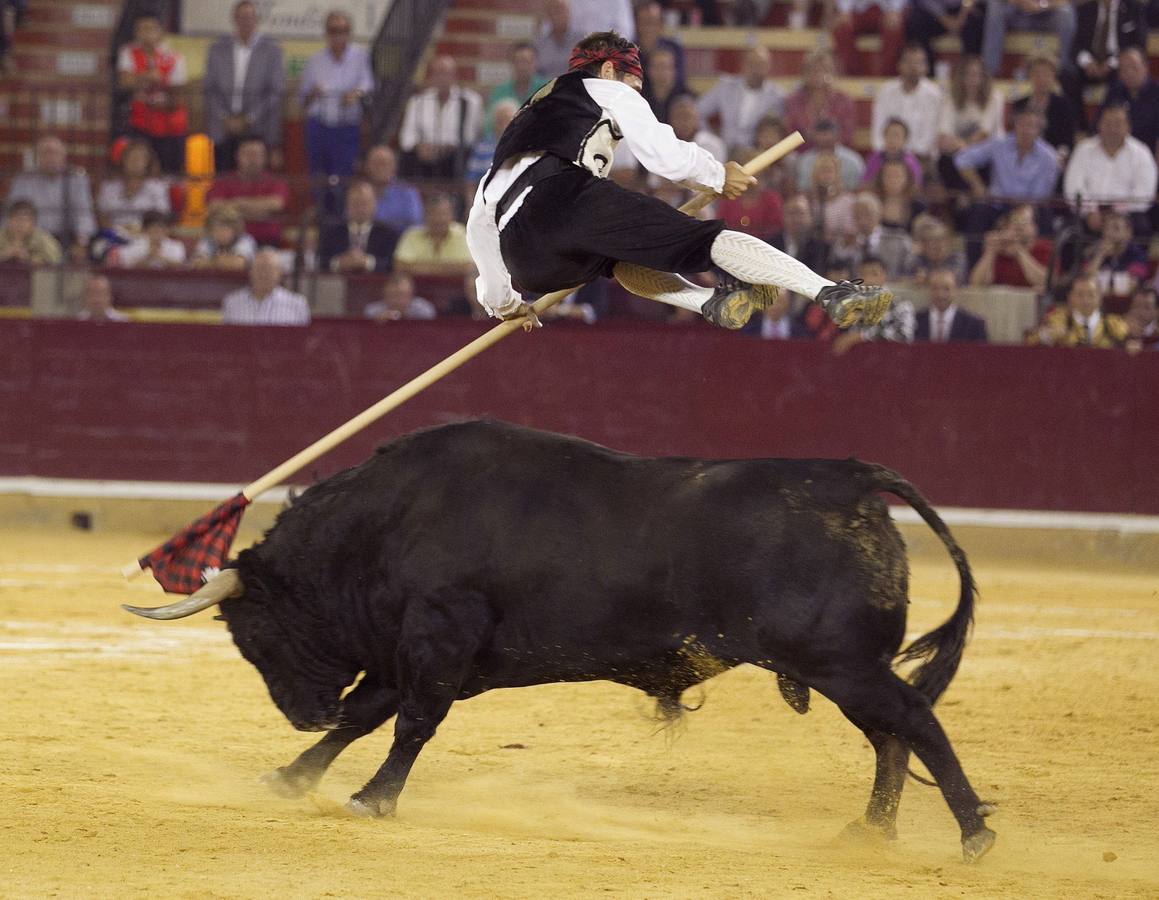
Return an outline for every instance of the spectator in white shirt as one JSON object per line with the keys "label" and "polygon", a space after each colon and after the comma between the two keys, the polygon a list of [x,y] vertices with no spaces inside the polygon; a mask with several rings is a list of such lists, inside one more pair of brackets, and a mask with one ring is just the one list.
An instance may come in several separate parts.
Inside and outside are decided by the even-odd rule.
{"label": "spectator in white shirt", "polygon": [[1118,211],[1129,214],[1137,235],[1150,235],[1151,227],[1147,214],[1154,201],[1158,177],[1155,158],[1149,148],[1130,134],[1130,122],[1126,105],[1112,105],[1104,108],[1099,119],[1097,135],[1079,141],[1069,160],[1064,179],[1064,195],[1079,211],[1087,228],[1093,233],[1101,233],[1100,205],[1108,204]]}
{"label": "spectator in white shirt", "polygon": [[290,291],[280,285],[283,272],[281,258],[277,251],[266,249],[256,255],[250,270],[250,285],[224,297],[222,312],[223,324],[250,325],[309,325],[310,313],[306,298]]}
{"label": "spectator in white shirt", "polygon": [[905,123],[909,130],[909,142],[907,149],[924,160],[932,159],[937,149],[937,135],[943,97],[940,87],[927,78],[927,60],[923,47],[911,43],[903,50],[898,66],[899,78],[887,82],[880,87],[874,101],[872,113],[872,145],[874,150],[882,150],[884,146],[884,130],[887,123],[895,118]]}
{"label": "spectator in white shirt", "polygon": [[429,86],[408,101],[399,135],[399,146],[401,151],[400,168],[404,177],[453,179],[464,175],[467,158],[474,143],[481,135],[483,103],[478,94],[457,84],[457,64],[453,57],[444,55],[432,60],[428,73]]}
{"label": "spectator in white shirt", "polygon": [[784,94],[770,79],[771,59],[769,48],[758,46],[748,50],[745,55],[742,75],[725,75],[699,102],[701,117],[706,123],[716,114],[720,119],[720,136],[730,150],[753,145],[756,127],[761,118],[770,113],[782,116],[784,111]]}
{"label": "spectator in white shirt", "polygon": [[169,236],[169,217],[165,214],[150,210],[142,216],[142,234],[125,246],[116,249],[111,255],[110,264],[128,268],[162,269],[184,265],[186,258],[186,247],[181,241],[173,239]]}

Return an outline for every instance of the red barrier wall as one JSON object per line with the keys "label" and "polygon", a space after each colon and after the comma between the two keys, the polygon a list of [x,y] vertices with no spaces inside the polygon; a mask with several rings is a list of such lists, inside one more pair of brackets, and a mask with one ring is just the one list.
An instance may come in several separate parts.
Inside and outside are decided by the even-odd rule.
{"label": "red barrier wall", "polygon": [[[618,448],[644,453],[720,456],[856,456],[896,467],[939,505],[1159,513],[1159,353],[1131,357],[1115,352],[1006,347],[861,345],[840,359],[811,343],[772,343],[697,327],[612,322],[591,328],[556,323],[533,335],[516,334],[331,454],[296,479],[304,482],[360,460],[377,444],[408,430],[468,417],[489,416],[579,435]],[[470,340],[485,327],[465,320],[376,326],[365,322],[321,321],[306,329],[246,328],[182,325],[94,325],[74,322],[0,321],[0,474],[143,480],[248,482]]]}

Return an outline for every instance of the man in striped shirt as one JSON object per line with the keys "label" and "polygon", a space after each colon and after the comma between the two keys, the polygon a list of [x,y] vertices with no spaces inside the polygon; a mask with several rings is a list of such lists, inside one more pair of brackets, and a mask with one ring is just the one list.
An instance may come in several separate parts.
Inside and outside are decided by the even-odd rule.
{"label": "man in striped shirt", "polygon": [[306,298],[281,286],[283,271],[279,255],[276,251],[267,249],[259,252],[251,265],[249,286],[227,295],[223,300],[222,319],[224,324],[241,325],[309,325],[310,313]]}

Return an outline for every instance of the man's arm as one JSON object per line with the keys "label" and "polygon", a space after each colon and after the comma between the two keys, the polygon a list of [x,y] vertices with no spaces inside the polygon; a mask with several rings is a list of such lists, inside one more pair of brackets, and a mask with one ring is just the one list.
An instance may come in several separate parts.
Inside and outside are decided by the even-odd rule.
{"label": "man's arm", "polygon": [[590,78],[584,80],[584,86],[595,101],[612,114],[633,154],[646,169],[655,174],[675,182],[690,181],[719,193],[725,188],[725,167],[697,144],[677,139],[671,127],[658,121],[642,95],[622,82]]}
{"label": "man's arm", "polygon": [[970,146],[956,153],[953,158],[953,164],[969,187],[972,195],[977,198],[982,198],[986,196],[988,188],[976,171],[979,167],[993,163],[993,157],[994,141],[988,141],[983,143]]}
{"label": "man's arm", "polygon": [[467,244],[479,274],[475,281],[476,300],[492,316],[499,317],[510,314],[520,307],[523,301],[521,296],[512,286],[510,274],[502,258],[499,230],[494,217],[494,207],[485,202],[485,190],[480,186],[469,214],[466,230]]}
{"label": "man's arm", "polygon": [[281,45],[271,39],[262,41],[262,46],[268,46],[266,64],[268,77],[257,87],[258,95],[254,101],[253,108],[247,117],[252,127],[261,131],[270,147],[280,147],[283,142],[281,116],[282,100],[286,87],[286,78]]}

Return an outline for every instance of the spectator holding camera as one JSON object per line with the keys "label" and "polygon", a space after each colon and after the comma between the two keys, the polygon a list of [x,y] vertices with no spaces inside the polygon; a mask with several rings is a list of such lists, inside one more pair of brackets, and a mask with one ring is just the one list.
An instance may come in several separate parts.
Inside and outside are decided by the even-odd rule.
{"label": "spectator holding camera", "polygon": [[998,228],[985,234],[981,256],[970,272],[970,285],[974,287],[988,287],[994,285],[1031,288],[1040,291],[1045,287],[1052,246],[1050,240],[1039,239],[1033,206],[1024,204],[1014,208],[1001,221]]}

